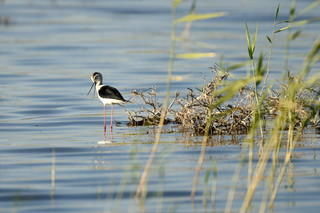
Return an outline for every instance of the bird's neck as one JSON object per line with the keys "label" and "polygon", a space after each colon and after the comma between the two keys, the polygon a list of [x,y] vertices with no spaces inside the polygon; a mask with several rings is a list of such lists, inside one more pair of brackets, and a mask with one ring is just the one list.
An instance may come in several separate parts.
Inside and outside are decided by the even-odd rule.
{"label": "bird's neck", "polygon": [[97,86],[102,85],[102,81],[98,80],[96,81],[95,82],[96,87]]}
{"label": "bird's neck", "polygon": [[96,91],[98,91],[98,88],[99,90],[101,86],[103,86],[101,81],[97,81],[95,85],[96,87]]}

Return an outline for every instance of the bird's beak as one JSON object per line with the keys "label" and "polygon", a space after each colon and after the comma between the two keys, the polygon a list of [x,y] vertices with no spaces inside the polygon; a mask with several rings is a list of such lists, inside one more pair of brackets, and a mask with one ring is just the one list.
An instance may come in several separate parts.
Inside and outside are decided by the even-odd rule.
{"label": "bird's beak", "polygon": [[96,83],[93,83],[88,93],[86,94],[89,95],[91,91],[95,84]]}

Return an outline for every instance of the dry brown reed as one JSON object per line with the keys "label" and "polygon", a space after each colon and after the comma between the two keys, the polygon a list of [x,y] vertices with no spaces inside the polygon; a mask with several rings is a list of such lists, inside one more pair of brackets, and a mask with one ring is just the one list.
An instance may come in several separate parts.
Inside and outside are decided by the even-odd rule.
{"label": "dry brown reed", "polygon": [[[157,91],[153,88],[142,90],[135,90],[131,92],[142,106],[138,111],[128,111],[129,126],[139,126],[158,125],[162,114],[165,113],[164,124],[175,123],[179,127],[176,131],[189,132],[196,135],[204,135],[207,127],[209,135],[232,135],[247,134],[251,127],[255,107],[254,98],[254,89],[249,87],[245,87],[241,89],[233,100],[220,105],[213,109],[211,107],[222,95],[215,92],[223,87],[228,81],[229,72],[221,71],[217,65],[212,69],[213,73],[213,79],[200,89],[192,89],[188,88],[187,94],[183,97],[177,93],[171,100],[167,108],[163,108],[162,104],[158,102]],[[296,126],[303,126],[302,122],[305,122],[307,117],[308,124],[316,126],[319,122],[316,106],[311,104],[310,100],[315,100],[320,92],[320,88],[303,88],[296,94],[294,102],[294,112],[296,116]],[[274,89],[270,89],[263,101],[261,108],[261,113],[264,119],[269,120],[276,116],[279,111],[283,108],[280,101],[280,96],[288,90],[288,85],[297,80],[295,76],[289,75],[286,84],[283,84],[278,90]],[[208,125],[208,115],[211,113],[212,118]]]}
{"label": "dry brown reed", "polygon": [[[240,89],[238,96],[238,100],[233,103],[227,103],[224,105],[220,105],[213,109],[211,107],[222,95],[215,92],[221,88],[228,79],[229,73],[219,70],[218,66],[213,67],[213,79],[200,90],[189,89],[189,92],[185,98],[180,98],[177,102],[181,107],[175,113],[175,121],[179,124],[181,124],[181,130],[190,131],[198,135],[204,135],[207,127],[209,135],[224,135],[245,134],[249,130],[252,116],[252,91],[247,88]],[[211,113],[212,119],[208,127],[208,115]]]}
{"label": "dry brown reed", "polygon": [[172,109],[171,109],[175,102],[178,97],[179,94],[177,94],[166,108],[164,108],[162,104],[158,102],[157,93],[155,89],[153,88],[148,88],[150,89],[142,90],[135,90],[131,92],[142,106],[140,110],[134,111],[127,111],[128,115],[129,122],[128,125],[131,126],[140,126],[159,125],[162,113],[166,114],[165,115],[164,120],[164,124],[167,124],[172,122],[173,121],[169,116],[170,113]]}

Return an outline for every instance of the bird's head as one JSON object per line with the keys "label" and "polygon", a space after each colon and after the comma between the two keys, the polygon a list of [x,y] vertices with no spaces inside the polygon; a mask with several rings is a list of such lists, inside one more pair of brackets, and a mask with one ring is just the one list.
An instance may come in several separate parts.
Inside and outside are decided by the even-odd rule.
{"label": "bird's head", "polygon": [[94,72],[90,77],[91,81],[93,82],[91,87],[87,95],[89,95],[92,89],[95,85],[99,85],[102,84],[103,79],[102,74],[98,72]]}
{"label": "bird's head", "polygon": [[103,79],[102,74],[98,72],[94,72],[91,76],[92,77],[90,77],[92,82],[96,84],[102,84]]}

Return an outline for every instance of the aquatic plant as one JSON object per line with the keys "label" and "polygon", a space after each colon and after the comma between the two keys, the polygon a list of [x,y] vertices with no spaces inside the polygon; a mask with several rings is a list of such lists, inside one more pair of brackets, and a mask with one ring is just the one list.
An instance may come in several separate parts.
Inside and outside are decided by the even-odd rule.
{"label": "aquatic plant", "polygon": [[[259,74],[254,78],[243,79],[235,82],[228,80],[229,72],[226,70],[235,69],[231,67],[222,68],[217,65],[211,68],[213,73],[213,79],[206,84],[203,88],[187,89],[188,93],[184,96],[178,93],[171,100],[167,108],[163,108],[157,97],[157,93],[156,89],[152,88],[141,91],[136,90],[131,93],[140,99],[141,109],[134,111],[128,111],[129,126],[138,126],[159,125],[162,110],[165,110],[164,124],[175,123],[180,127],[175,131],[184,131],[191,132],[197,135],[204,135],[206,127],[208,124],[208,116],[211,112],[211,117],[207,134],[212,135],[227,135],[244,134],[248,133],[250,129],[257,127],[257,122],[263,121],[263,129],[266,120],[271,121],[279,112],[283,106],[281,102],[281,98],[290,88],[291,81],[298,81],[298,78],[290,74],[287,79],[287,83],[283,83],[278,89],[270,89],[267,91],[262,91],[258,94],[260,98],[257,98],[255,89],[249,86],[250,82],[257,82],[254,84],[259,85],[263,76]],[[319,93],[318,85],[313,85],[309,87],[301,87],[294,100],[296,106],[295,111],[297,119],[295,126],[302,126],[305,119],[309,125],[315,125],[319,122],[317,117],[316,106],[312,100],[316,100]],[[260,57],[257,66],[257,73],[261,73],[262,59]],[[238,64],[236,68],[241,67]]]}
{"label": "aquatic plant", "polygon": [[166,124],[173,122],[168,115],[170,111],[178,96],[178,94],[176,94],[176,96],[170,103],[167,108],[163,108],[161,103],[158,101],[157,94],[156,90],[153,88],[149,88],[151,89],[139,90],[135,90],[131,92],[134,96],[139,98],[142,106],[140,110],[134,111],[127,111],[128,115],[129,122],[128,125],[131,126],[141,126],[158,125],[160,122],[162,113],[165,113],[166,117],[165,115],[163,123]]}
{"label": "aquatic plant", "polygon": [[[315,1],[298,14],[293,0],[287,20],[280,22],[288,25],[276,30],[280,11],[280,5],[276,6],[274,21],[274,30],[271,36],[265,35],[270,45],[267,57],[261,53],[257,56],[256,42],[258,37],[257,27],[254,36],[250,33],[249,26],[245,24],[245,37],[247,41],[248,60],[236,65],[226,66],[214,66],[214,78],[200,89],[189,89],[186,97],[175,96],[169,107],[170,90],[167,91],[165,104],[160,104],[153,102],[142,93],[137,93],[148,105],[155,106],[152,111],[143,116],[142,120],[154,118],[152,122],[141,122],[141,124],[158,124],[158,129],[150,155],[140,179],[135,197],[144,199],[147,191],[148,178],[151,166],[155,157],[161,134],[161,129],[171,111],[174,119],[169,120],[181,125],[180,130],[191,131],[198,135],[203,135],[201,149],[195,169],[190,198],[194,198],[203,164],[205,160],[206,150],[210,136],[216,134],[246,134],[242,142],[243,152],[238,167],[230,184],[235,185],[240,181],[240,171],[244,169],[243,164],[247,164],[247,183],[246,190],[241,207],[236,211],[245,212],[249,211],[256,192],[261,183],[265,183],[259,210],[261,212],[266,212],[268,208],[272,207],[276,198],[279,187],[286,174],[287,168],[292,158],[296,143],[303,134],[306,127],[319,125],[319,113],[320,75],[311,71],[320,60],[320,40],[316,40],[307,54],[301,67],[293,72],[289,68],[290,43],[299,37],[303,31],[299,29],[292,33],[291,30],[310,23],[320,20],[318,17],[296,21],[297,17],[320,5],[319,1]],[[279,86],[267,85],[270,69],[270,62],[275,38],[277,34],[287,31],[284,76],[285,83]],[[250,75],[233,81],[228,80],[229,72],[233,70],[249,64]],[[193,22],[203,16],[189,14],[185,17],[173,20],[173,41],[175,41],[176,30],[175,26],[179,23],[186,21]],[[233,208],[233,202],[237,188],[230,187],[226,205],[225,212],[231,212]],[[171,79],[174,57],[175,43],[173,42],[168,75],[168,79]],[[174,0],[173,5],[174,11],[182,1]],[[282,147],[286,150],[284,156],[279,154]],[[206,182],[209,182],[210,175],[206,175]],[[149,116],[157,112],[157,117]],[[168,89],[170,89],[170,80],[168,80]],[[256,146],[260,152],[254,152]],[[216,181],[216,175],[212,175],[214,181]],[[174,103],[181,107],[173,107]]]}

